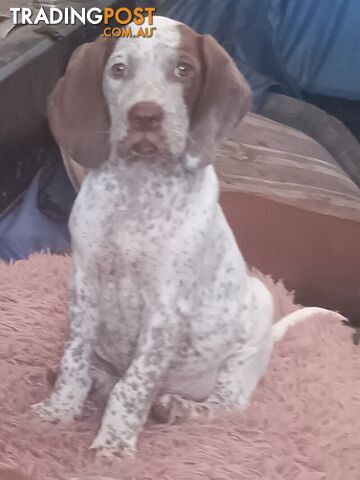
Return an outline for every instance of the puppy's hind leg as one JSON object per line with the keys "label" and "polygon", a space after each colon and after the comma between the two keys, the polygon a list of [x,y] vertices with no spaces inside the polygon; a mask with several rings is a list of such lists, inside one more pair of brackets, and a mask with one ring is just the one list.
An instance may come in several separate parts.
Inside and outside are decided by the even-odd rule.
{"label": "puppy's hind leg", "polygon": [[251,396],[259,381],[265,373],[271,354],[273,343],[272,332],[273,304],[271,295],[263,283],[252,277],[250,309],[251,320],[257,325],[251,339],[245,343],[240,342],[235,346],[233,354],[226,360],[220,369],[215,390],[204,402],[196,402],[177,395],[167,394],[160,396],[153,405],[152,412],[153,417],[160,422],[174,424],[202,417],[212,418],[220,413],[236,409],[244,409],[248,404]]}
{"label": "puppy's hind leg", "polygon": [[[244,358],[243,352],[236,354],[236,353],[227,360],[220,370],[216,387],[212,394],[203,402],[199,402],[183,398],[179,395],[165,394],[159,397],[154,404],[152,408],[152,416],[158,421],[162,423],[176,424],[203,417],[208,418],[212,418],[219,414],[228,411],[245,408],[248,404],[250,398],[257,384],[266,370],[272,349],[272,343],[271,338],[258,350],[248,351],[248,358]],[[242,344],[239,349],[243,348]]]}

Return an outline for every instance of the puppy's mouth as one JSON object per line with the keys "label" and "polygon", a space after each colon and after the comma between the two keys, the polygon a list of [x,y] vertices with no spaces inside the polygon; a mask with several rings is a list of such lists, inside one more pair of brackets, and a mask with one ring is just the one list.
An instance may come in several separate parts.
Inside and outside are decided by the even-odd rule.
{"label": "puppy's mouth", "polygon": [[154,158],[164,153],[164,142],[160,135],[153,132],[137,132],[129,135],[127,143],[127,149],[130,156],[136,158],[142,158],[149,159]]}
{"label": "puppy's mouth", "polygon": [[133,155],[137,155],[145,157],[151,157],[158,153],[159,149],[157,145],[145,137],[140,140],[134,144],[132,145],[131,152]]}

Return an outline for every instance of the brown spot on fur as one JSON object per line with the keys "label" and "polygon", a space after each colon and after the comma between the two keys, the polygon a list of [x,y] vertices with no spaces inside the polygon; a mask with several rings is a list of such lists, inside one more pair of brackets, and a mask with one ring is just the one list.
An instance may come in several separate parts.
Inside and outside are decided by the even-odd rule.
{"label": "brown spot on fur", "polygon": [[189,62],[193,68],[193,74],[184,81],[184,95],[190,118],[190,122],[192,123],[193,114],[198,102],[205,75],[205,68],[202,60],[201,49],[202,37],[185,25],[178,25],[181,33],[181,43],[179,49],[179,61]]}
{"label": "brown spot on fur", "polygon": [[[65,76],[59,80],[49,99],[48,110],[48,116],[52,132],[59,145],[77,162],[86,167],[94,167],[108,158],[110,146],[108,136],[110,121],[108,112],[102,89],[102,82],[105,65],[114,48],[116,39],[101,37],[94,42],[81,45],[74,53],[68,65]],[[86,84],[86,88],[82,87]]]}
{"label": "brown spot on fur", "polygon": [[[251,101],[251,91],[246,81],[237,68],[233,60],[216,41],[211,35],[199,35],[185,25],[179,25],[182,39],[179,57],[188,55],[194,65],[194,73],[191,77],[189,83],[184,82],[184,93],[189,112],[191,128],[187,151],[191,156],[200,158],[200,167],[214,162],[215,146],[225,140],[249,109]],[[217,119],[221,117],[221,123]]]}

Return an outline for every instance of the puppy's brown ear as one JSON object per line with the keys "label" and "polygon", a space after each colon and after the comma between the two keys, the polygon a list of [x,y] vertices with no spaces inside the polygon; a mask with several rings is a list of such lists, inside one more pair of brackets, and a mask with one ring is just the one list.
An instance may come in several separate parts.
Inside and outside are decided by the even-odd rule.
{"label": "puppy's brown ear", "polygon": [[95,42],[84,44],[77,48],[69,61],[65,74],[58,82],[48,101],[48,117],[51,130],[57,142],[70,157],[83,166],[90,168],[98,165],[107,159],[110,150],[109,139],[110,121],[102,87],[104,67],[114,47],[114,39],[100,37]]}
{"label": "puppy's brown ear", "polygon": [[234,62],[224,49],[220,46],[214,38],[209,35],[200,36],[200,49],[202,68],[202,85],[200,92],[191,112],[191,123],[190,138],[188,144],[187,153],[191,158],[192,164],[197,158],[199,167],[214,162],[215,148],[231,135],[233,130],[248,111],[251,104],[251,91],[247,82],[236,66]]}

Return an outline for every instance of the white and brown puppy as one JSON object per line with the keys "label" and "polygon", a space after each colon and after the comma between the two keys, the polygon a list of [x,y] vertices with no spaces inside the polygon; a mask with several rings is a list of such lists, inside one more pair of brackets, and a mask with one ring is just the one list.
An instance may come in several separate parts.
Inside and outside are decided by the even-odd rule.
{"label": "white and brown puppy", "polygon": [[52,131],[64,151],[80,164],[90,169],[77,198],[70,219],[73,255],[73,264],[69,292],[70,335],[62,360],[60,374],[50,398],[32,407],[40,416],[51,421],[72,419],[80,414],[91,388],[102,388],[108,397],[102,424],[92,446],[104,455],[131,454],[151,410],[164,421],[175,422],[246,406],[253,391],[266,369],[274,341],[282,336],[288,326],[320,310],[316,309],[299,310],[272,328],[273,307],[271,295],[260,281],[249,276],[244,260],[219,204],[219,186],[213,165],[215,146],[226,138],[248,110],[250,102],[250,89],[231,59],[212,37],[198,35],[182,24],[158,16],[154,21],[157,29],[152,39],[100,39],[77,49],[50,99],[49,115]]}

